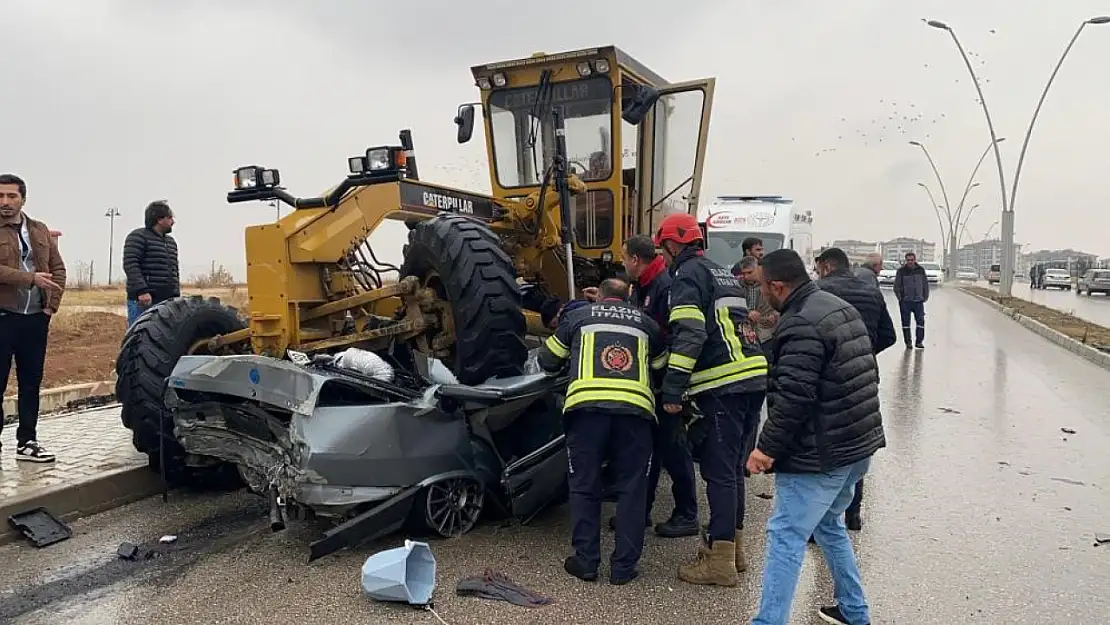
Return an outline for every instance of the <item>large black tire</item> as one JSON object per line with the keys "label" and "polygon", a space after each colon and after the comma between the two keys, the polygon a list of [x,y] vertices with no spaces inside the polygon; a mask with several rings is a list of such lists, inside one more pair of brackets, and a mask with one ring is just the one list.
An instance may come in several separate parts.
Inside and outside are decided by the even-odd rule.
{"label": "large black tire", "polygon": [[401,272],[402,277],[415,276],[438,291],[451,305],[456,340],[451,355],[445,362],[462,384],[479,385],[492,377],[508,377],[522,374],[529,353],[525,343],[526,323],[523,313],[521,293],[512,261],[501,247],[498,237],[483,223],[454,214],[442,214],[434,218],[415,224],[409,232],[409,239]]}
{"label": "large black tire", "polygon": [[[196,473],[185,466],[185,451],[174,437],[172,418],[164,408],[165,381],[181,357],[185,355],[196,341],[243,329],[245,325],[234,308],[222,304],[218,299],[196,296],[170,300],[159,304],[146,311],[128,330],[123,339],[120,354],[116,364],[116,395],[121,404],[121,417],[124,426],[133,432],[133,446],[149,456],[152,469],[160,469],[160,434],[164,432],[165,467],[168,479],[176,483],[189,483]],[[167,419],[162,430],[159,422],[163,418]]]}

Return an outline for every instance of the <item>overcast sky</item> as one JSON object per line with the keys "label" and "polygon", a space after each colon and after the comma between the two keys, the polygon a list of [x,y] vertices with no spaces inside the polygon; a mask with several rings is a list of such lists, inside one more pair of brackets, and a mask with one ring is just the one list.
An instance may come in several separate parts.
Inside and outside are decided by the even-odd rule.
{"label": "overcast sky", "polygon": [[[108,254],[108,206],[118,206],[116,257],[125,232],[141,224],[141,210],[149,200],[167,198],[177,213],[183,271],[188,277],[216,261],[243,276],[243,227],[273,219],[273,210],[258,203],[227,205],[225,199],[234,166],[256,163],[281,168],[284,184],[297,195],[315,195],[344,178],[347,158],[374,144],[395,143],[399,128],[413,128],[423,178],[475,190],[488,190],[483,141],[457,146],[452,121],[457,103],[475,100],[470,65],[613,43],[673,82],[715,75],[717,84],[703,195],[754,193],[787,195],[814,211],[817,243],[839,238],[883,239],[906,235],[938,240],[938,223],[918,180],[937,187],[924,155],[907,141],[925,141],[938,164],[953,205],[990,137],[972,84],[950,37],[921,23],[927,17],[949,22],[973,56],[999,133],[1008,184],[1035,101],[1066,43],[1083,19],[1110,12],[1106,0],[963,0],[720,1],[596,0],[554,11],[551,4],[491,0],[383,2],[375,0],[0,0],[5,28],[0,43],[0,170],[20,173],[29,183],[28,213],[63,231],[62,251],[70,265],[95,260],[102,281]],[[1110,25],[1088,27],[1056,80],[1030,146],[1017,202],[1017,239],[1035,249],[1069,246],[1109,256],[1110,82],[1104,79],[1110,52]],[[980,204],[967,227],[969,237],[978,240],[999,217],[1000,197],[994,161],[988,157],[967,205]],[[376,238],[385,257],[400,253],[396,229]]]}

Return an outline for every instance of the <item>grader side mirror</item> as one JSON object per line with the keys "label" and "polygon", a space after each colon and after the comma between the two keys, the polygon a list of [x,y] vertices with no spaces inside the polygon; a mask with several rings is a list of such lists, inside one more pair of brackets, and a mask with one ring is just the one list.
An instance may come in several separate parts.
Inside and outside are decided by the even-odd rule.
{"label": "grader side mirror", "polygon": [[465,144],[471,139],[474,126],[474,118],[475,112],[473,104],[466,104],[459,107],[457,115],[454,120],[457,127],[457,142],[460,144]]}
{"label": "grader side mirror", "polygon": [[632,125],[639,125],[661,96],[660,91],[646,86],[639,85],[624,87],[625,92],[622,96],[622,117],[624,121]]}

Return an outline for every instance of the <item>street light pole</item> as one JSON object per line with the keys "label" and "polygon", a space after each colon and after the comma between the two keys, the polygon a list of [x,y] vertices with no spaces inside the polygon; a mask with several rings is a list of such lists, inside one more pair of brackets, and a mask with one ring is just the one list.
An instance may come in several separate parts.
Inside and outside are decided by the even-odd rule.
{"label": "street light pole", "polygon": [[[916,184],[925,190],[929,197],[931,206],[932,206],[938,220],[938,225],[940,230],[942,245],[942,255],[947,262],[947,252],[945,240],[947,236],[945,232],[944,224],[941,217],[941,213],[933,195],[930,189],[925,183],[920,182]],[[951,230],[952,223],[949,219],[949,229]]]}
{"label": "street light pole", "polygon": [[944,203],[945,214],[948,221],[948,243],[944,246],[947,250],[943,259],[945,275],[946,279],[951,278],[952,264],[956,241],[956,229],[953,222],[953,215],[950,202],[941,176],[935,163],[926,147],[923,143],[916,141],[910,141],[909,144],[921,148],[929,162],[940,187]]}
{"label": "street light pole", "polygon": [[964,218],[960,227],[958,240],[962,243],[964,235],[966,235],[967,225],[976,208],[982,205],[980,204],[976,204],[970,208],[966,217]]}
{"label": "street light pole", "polygon": [[[974,180],[982,164],[994,145],[993,144],[985,149],[972,172],[969,178],[957,209],[956,215],[958,220],[965,202],[971,189],[979,184]],[[998,143],[1005,141],[1004,137],[997,140]]]}
{"label": "street light pole", "polygon": [[[1009,236],[1012,240],[1012,217],[1009,213],[1003,167],[1000,154],[998,137],[993,124],[981,85],[970,60],[964,48],[953,30],[945,23],[935,20],[928,20],[927,24],[932,27],[947,31],[954,42],[971,76],[979,97],[979,101],[983,109],[991,139],[991,143],[995,156],[999,179],[1002,203],[1003,215],[1002,219],[1004,230],[1008,220],[1010,224]],[[1000,281],[1000,294],[1005,297],[1010,296],[1011,292],[1013,267],[1009,262],[1009,256],[1005,255],[1002,265],[1002,275]]]}
{"label": "street light pole", "polygon": [[108,285],[112,285],[112,274],[114,255],[114,219],[121,215],[117,207],[111,207],[106,212],[104,216],[109,218],[110,224],[109,247],[108,274]]}
{"label": "street light pole", "polygon": [[926,22],[929,26],[946,31],[950,34],[959,51],[972,78],[979,97],[990,132],[997,166],[1002,197],[1002,242],[1004,247],[1002,257],[1000,283],[1000,295],[1008,298],[1011,294],[1015,260],[1013,246],[1014,232],[1013,197],[1016,192],[1021,169],[1033,127],[1045,100],[1047,93],[1066,58],[1080,35],[1087,25],[1100,25],[1110,23],[1110,16],[1097,16],[1084,21],[1079,27],[1058,61],[1042,93],[1025,136],[1015,171],[1014,183],[1010,196],[1010,202],[1007,202],[1006,189],[998,141],[981,86],[970,61],[960,41],[949,25],[936,20],[930,20]]}

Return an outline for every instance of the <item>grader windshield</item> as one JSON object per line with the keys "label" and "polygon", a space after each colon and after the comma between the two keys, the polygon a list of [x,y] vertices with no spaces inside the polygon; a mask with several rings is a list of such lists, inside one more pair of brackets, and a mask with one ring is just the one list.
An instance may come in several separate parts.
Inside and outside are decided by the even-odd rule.
{"label": "grader windshield", "polygon": [[567,154],[571,171],[588,183],[608,179],[612,172],[612,135],[611,126],[613,91],[611,80],[604,76],[556,83],[543,90],[533,86],[491,92],[488,102],[494,159],[494,167],[500,186],[507,188],[539,185],[542,181],[543,173],[551,166],[554,155],[554,135],[550,106],[561,106],[564,113]]}
{"label": "grader windshield", "polygon": [[[489,157],[492,195],[498,198],[525,198],[543,185],[557,154],[553,110],[562,112],[568,172],[577,176],[588,189],[569,200],[576,256],[604,264],[620,257],[622,242],[634,233],[651,234],[664,215],[671,212],[696,212],[714,88],[713,78],[677,83],[669,82],[617,48],[609,46],[553,54],[537,53],[530,57],[471,67],[482,96],[483,118]],[[460,126],[459,142],[468,141],[473,123],[474,105],[463,105],[456,121]]]}

